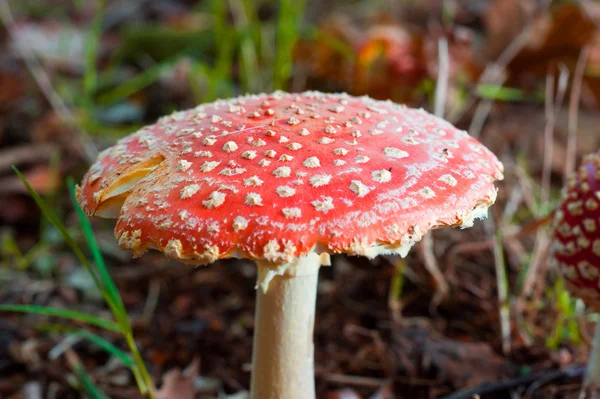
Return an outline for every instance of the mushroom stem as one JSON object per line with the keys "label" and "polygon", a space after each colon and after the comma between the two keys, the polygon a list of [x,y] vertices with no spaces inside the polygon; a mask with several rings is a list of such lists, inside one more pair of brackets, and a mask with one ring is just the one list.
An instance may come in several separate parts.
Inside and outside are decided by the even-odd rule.
{"label": "mushroom stem", "polygon": [[596,324],[594,337],[592,343],[591,353],[589,358],[583,386],[584,391],[597,391],[600,386],[600,322],[597,322]]}
{"label": "mushroom stem", "polygon": [[315,399],[314,370],[314,351],[313,336],[319,267],[329,262],[314,252],[279,268],[279,273],[273,277],[273,269],[258,263],[259,270],[253,351],[253,361],[250,398],[255,399]]}

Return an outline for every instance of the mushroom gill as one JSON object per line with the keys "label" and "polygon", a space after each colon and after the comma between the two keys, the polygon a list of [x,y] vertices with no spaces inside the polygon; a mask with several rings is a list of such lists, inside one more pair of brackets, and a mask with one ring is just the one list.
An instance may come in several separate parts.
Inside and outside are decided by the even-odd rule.
{"label": "mushroom gill", "polygon": [[103,189],[95,193],[96,207],[93,214],[94,216],[106,218],[114,218],[118,217],[119,212],[126,199],[139,181],[154,171],[166,158],[161,154],[157,154],[146,160],[132,166],[121,173]]}

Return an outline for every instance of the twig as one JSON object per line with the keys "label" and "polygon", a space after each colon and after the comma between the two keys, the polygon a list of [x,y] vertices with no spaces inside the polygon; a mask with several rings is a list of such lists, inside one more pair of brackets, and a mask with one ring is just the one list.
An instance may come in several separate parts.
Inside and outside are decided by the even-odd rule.
{"label": "twig", "polygon": [[565,185],[568,177],[574,173],[577,154],[577,137],[578,117],[581,93],[583,77],[586,65],[590,52],[590,47],[586,46],[580,52],[573,77],[572,89],[570,95],[568,117],[568,136],[566,154],[566,160],[563,181]]}
{"label": "twig", "polygon": [[448,43],[447,38],[443,37],[438,40],[438,72],[435,96],[435,115],[443,119],[447,95],[449,75],[449,62]]}
{"label": "twig", "polygon": [[511,352],[511,325],[509,297],[508,280],[503,252],[501,245],[501,234],[495,231],[495,224],[493,218],[490,217],[485,220],[484,226],[487,234],[494,237],[493,253],[494,257],[495,271],[497,283],[497,291],[499,311],[502,348],[504,356]]}
{"label": "twig", "polygon": [[456,123],[463,115],[466,109],[470,108],[476,100],[476,96],[477,88],[482,84],[487,83],[496,84],[499,82],[504,82],[503,73],[508,65],[527,43],[533,30],[531,25],[528,25],[502,52],[499,56],[496,61],[489,63],[481,75],[473,89],[469,93],[463,105],[457,105],[450,111],[447,119],[452,123]]}
{"label": "twig", "polygon": [[559,68],[560,70],[556,91],[556,98],[553,94],[553,86],[554,76],[550,74],[547,75],[546,82],[546,125],[544,131],[544,149],[542,183],[540,199],[540,204],[544,210],[549,200],[551,169],[552,171],[552,162],[554,146],[554,137],[553,137],[556,121],[556,115],[563,103],[568,83],[569,72],[566,66],[561,64]]}
{"label": "twig", "polygon": [[[436,291],[430,305],[435,308],[447,294],[449,290],[448,284],[444,276],[440,269],[434,253],[434,242],[432,234],[428,233],[422,240],[419,246],[425,267],[433,278],[436,284]],[[449,64],[448,43],[446,38],[443,37],[438,40],[438,72],[435,102],[435,115],[443,119],[446,101],[449,75]]]}
{"label": "twig", "polygon": [[[475,110],[474,115],[469,126],[468,131],[471,136],[477,139],[480,137],[481,132],[489,114],[491,111],[494,101],[493,99],[485,99],[479,103]],[[503,78],[497,84],[501,85],[504,83],[505,79]],[[499,90],[501,86],[497,89]]]}
{"label": "twig", "polygon": [[142,318],[145,322],[148,326],[151,322],[159,300],[160,294],[160,281],[157,279],[151,279],[149,286],[147,299],[143,309]]}
{"label": "twig", "polygon": [[[549,200],[551,168],[553,149],[553,134],[556,120],[555,117],[562,104],[566,90],[568,78],[568,70],[563,66],[561,68],[556,91],[556,99],[554,99],[553,90],[553,82],[554,78],[549,74],[546,82],[546,125],[544,133],[544,153],[542,179],[542,184],[538,209],[545,210]],[[538,230],[530,263],[523,286],[523,290],[518,301],[521,302],[526,298],[531,296],[536,284],[545,280],[540,276],[545,274],[545,268],[548,266],[543,262],[550,240],[550,236],[548,231]],[[536,317],[532,312],[531,318]]]}
{"label": "twig", "polygon": [[434,241],[430,233],[423,238],[419,246],[420,252],[422,256],[425,267],[436,283],[436,291],[431,302],[431,306],[435,308],[447,294],[449,290],[448,284],[443,274],[440,269],[433,250],[434,245]]}
{"label": "twig", "polygon": [[33,145],[30,144],[14,147],[13,147],[0,151],[0,172],[6,171],[10,170],[11,166],[23,163],[38,162],[41,160],[45,161],[50,157],[55,146],[51,144],[35,144]]}
{"label": "twig", "polygon": [[528,386],[538,381],[542,380],[546,383],[556,379],[568,377],[570,378],[581,377],[585,372],[586,366],[580,366],[562,370],[550,370],[538,373],[532,375],[514,378],[509,380],[492,383],[485,383],[473,388],[463,390],[437,399],[471,399],[476,395],[488,395],[513,390],[519,387]]}
{"label": "twig", "polygon": [[328,382],[335,383],[343,385],[348,385],[364,387],[373,388],[380,388],[384,386],[389,384],[391,381],[387,379],[379,379],[367,377],[347,375],[337,374],[328,374],[323,377],[323,379]]}
{"label": "twig", "polygon": [[[36,81],[42,92],[60,118],[65,123],[75,132],[83,154],[89,162],[93,162],[96,158],[98,154],[98,150],[91,139],[86,132],[80,129],[76,121],[60,96],[52,85],[50,78],[36,57],[32,48],[23,41],[19,41],[15,40],[16,47],[30,72]],[[0,17],[4,25],[13,39],[17,36],[14,19],[7,0],[0,0]]]}
{"label": "twig", "polygon": [[[470,253],[474,253],[486,250],[492,248],[495,243],[495,238],[487,239],[486,240],[460,243],[449,250],[445,256],[445,267],[447,271],[453,268],[452,263],[453,257],[460,254]],[[504,235],[504,241],[507,242],[515,240],[519,240],[535,232],[540,228],[546,225],[552,221],[554,216],[554,212],[551,212],[550,214],[542,218],[533,220],[524,226],[518,231],[514,233]]]}

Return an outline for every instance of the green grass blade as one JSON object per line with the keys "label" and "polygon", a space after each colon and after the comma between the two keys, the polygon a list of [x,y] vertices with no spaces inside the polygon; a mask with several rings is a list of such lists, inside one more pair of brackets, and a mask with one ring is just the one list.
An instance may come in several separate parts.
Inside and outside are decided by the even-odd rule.
{"label": "green grass blade", "polygon": [[505,87],[497,85],[485,84],[481,84],[477,86],[476,91],[478,96],[484,99],[488,99],[492,100],[501,101],[511,102],[516,101],[523,101],[528,98],[527,94],[522,90],[515,88]]}
{"label": "green grass blade", "polygon": [[292,51],[299,35],[301,19],[304,13],[305,4],[305,0],[279,0],[279,11],[276,36],[277,39],[275,59],[273,70],[273,89],[278,90],[285,89],[286,84],[292,73],[293,59]]}
{"label": "green grass blade", "polygon": [[121,330],[119,325],[112,321],[85,313],[66,309],[48,307],[36,305],[4,304],[0,304],[0,311],[4,311],[26,313],[43,315],[59,317],[82,322],[111,331],[120,332]]}
{"label": "green grass blade", "polygon": [[119,310],[109,294],[85,255],[71,236],[64,224],[60,221],[41,197],[31,186],[19,170],[13,166],[14,171],[25,186],[27,190],[34,200],[44,215],[48,220],[61,234],[65,242],[71,249],[81,263],[90,274],[96,286],[97,286],[108,305],[117,316]]}
{"label": "green grass blade", "polygon": [[81,363],[78,361],[71,366],[80,384],[82,389],[93,399],[109,399],[96,385],[85,368]]}
{"label": "green grass blade", "polygon": [[[13,170],[25,186],[27,190],[34,200],[46,218],[61,234],[66,243],[84,266],[89,264],[85,255],[73,239],[64,225],[56,216],[44,200],[31,186],[27,181],[25,177],[17,168],[13,166]],[[89,271],[97,286],[103,291],[103,288],[98,277],[90,267]]]}
{"label": "green grass blade", "polygon": [[126,316],[124,321],[122,312],[111,296],[108,292],[94,269],[81,249],[70,234],[65,226],[56,216],[44,200],[31,186],[27,181],[23,175],[14,165],[13,169],[19,178],[23,183],[48,221],[60,232],[65,242],[71,249],[83,266],[92,277],[96,286],[102,295],[102,297],[117,319],[124,326],[129,325]]}
{"label": "green grass blade", "polygon": [[249,4],[249,2],[240,0],[230,0],[231,4],[235,27],[239,42],[238,55],[240,63],[240,74],[241,88],[243,92],[257,92],[261,86],[261,78],[258,63],[257,40],[254,36],[253,16],[255,15],[253,4]]}
{"label": "green grass blade", "polygon": [[129,323],[127,318],[127,314],[120,295],[107,269],[89,221],[79,204],[76,197],[75,184],[72,178],[68,178],[68,182],[69,192],[81,226],[86,239],[97,269],[108,294],[111,298],[116,308],[119,312],[117,319],[121,321],[127,321],[127,325],[129,328]]}
{"label": "green grass blade", "polygon": [[99,105],[108,105],[116,103],[138,92],[156,82],[168,69],[172,67],[173,59],[167,59],[148,68],[141,73],[135,76],[110,90],[107,91],[98,96],[97,101]]}
{"label": "green grass blade", "polygon": [[86,330],[81,329],[73,331],[69,335],[83,338],[88,340],[96,345],[108,353],[112,355],[118,359],[126,366],[130,368],[135,367],[135,364],[130,356],[118,348],[107,340],[98,335]]}
{"label": "green grass blade", "polygon": [[98,50],[102,31],[102,26],[104,6],[104,1],[100,0],[98,4],[96,15],[87,34],[86,41],[84,61],[84,65],[83,84],[87,102],[90,104],[92,103],[92,97],[97,89],[98,75],[96,67]]}

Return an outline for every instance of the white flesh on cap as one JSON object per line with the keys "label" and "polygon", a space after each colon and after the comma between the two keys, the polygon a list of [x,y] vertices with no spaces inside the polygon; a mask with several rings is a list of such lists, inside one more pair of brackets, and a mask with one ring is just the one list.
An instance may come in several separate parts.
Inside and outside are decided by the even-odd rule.
{"label": "white flesh on cap", "polygon": [[[257,289],[257,299],[255,319],[251,389],[251,399],[315,399],[314,368],[314,348],[313,337],[318,277],[318,271],[321,265],[329,264],[329,255],[311,253],[298,259],[281,273],[271,277],[267,289]],[[259,282],[262,274],[269,269],[257,262],[259,269]]]}

